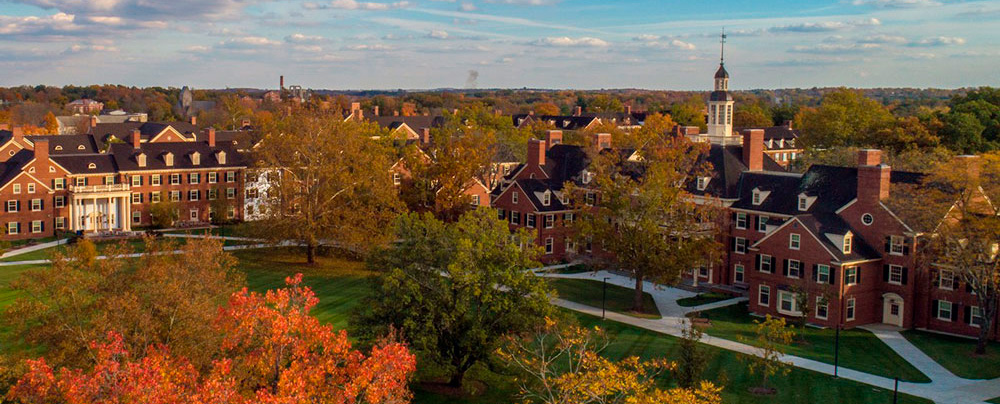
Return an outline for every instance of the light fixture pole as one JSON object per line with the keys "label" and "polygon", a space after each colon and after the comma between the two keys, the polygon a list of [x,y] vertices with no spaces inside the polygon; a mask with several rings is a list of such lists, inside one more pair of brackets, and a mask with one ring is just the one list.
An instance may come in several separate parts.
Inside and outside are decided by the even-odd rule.
{"label": "light fixture pole", "polygon": [[607,285],[607,281],[611,278],[607,277],[603,277],[602,299],[602,320],[604,320],[606,316],[606,299]]}

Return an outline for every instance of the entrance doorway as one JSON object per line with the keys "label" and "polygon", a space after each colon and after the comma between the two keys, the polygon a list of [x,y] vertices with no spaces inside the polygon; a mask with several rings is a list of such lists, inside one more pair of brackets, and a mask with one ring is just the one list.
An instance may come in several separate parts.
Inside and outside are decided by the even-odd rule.
{"label": "entrance doorway", "polygon": [[904,301],[900,295],[893,293],[887,293],[883,295],[883,323],[899,327],[903,327]]}

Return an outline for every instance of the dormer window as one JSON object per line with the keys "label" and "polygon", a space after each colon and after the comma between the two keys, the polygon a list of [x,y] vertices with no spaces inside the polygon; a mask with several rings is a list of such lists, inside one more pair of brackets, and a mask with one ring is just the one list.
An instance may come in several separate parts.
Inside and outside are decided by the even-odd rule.
{"label": "dormer window", "polygon": [[815,201],[818,198],[814,196],[809,196],[803,192],[798,195],[798,202],[797,206],[799,211],[807,211]]}
{"label": "dormer window", "polygon": [[518,191],[513,191],[512,194],[512,203],[516,204],[518,203],[519,195]]}
{"label": "dormer window", "polygon": [[193,166],[194,165],[200,165],[200,153],[198,152],[194,152],[190,155]]}
{"label": "dormer window", "polygon": [[551,192],[549,191],[545,191],[542,195],[542,205],[545,206],[549,206],[551,202]]}
{"label": "dormer window", "polygon": [[147,162],[146,161],[146,155],[143,153],[141,153],[136,156],[136,160],[139,167],[146,167]]}
{"label": "dormer window", "polygon": [[770,191],[767,191],[756,188],[752,192],[752,204],[756,206],[757,205],[761,205],[768,195],[769,195]]}
{"label": "dormer window", "polygon": [[226,153],[223,151],[219,151],[216,153],[216,157],[219,164],[226,164]]}
{"label": "dormer window", "polygon": [[852,245],[853,237],[851,233],[847,233],[844,237],[844,241],[843,250],[844,254],[850,254],[852,250]]}
{"label": "dormer window", "polygon": [[564,192],[564,193],[561,194],[560,199],[561,203],[564,205],[568,205],[569,203],[569,199],[568,194]]}
{"label": "dormer window", "polygon": [[581,182],[584,184],[588,184],[590,183],[592,179],[592,175],[590,172],[586,170],[582,172],[581,177]]}
{"label": "dormer window", "polygon": [[164,156],[163,155],[166,166],[173,166],[174,162],[174,157],[172,153],[168,152]]}
{"label": "dormer window", "polygon": [[697,189],[700,191],[704,191],[707,187],[707,186],[711,179],[711,177],[698,177],[697,180]]}
{"label": "dormer window", "polygon": [[60,145],[56,145],[58,146],[55,146],[54,150],[59,151],[63,150],[63,147]]}
{"label": "dormer window", "polygon": [[88,169],[96,169],[97,167],[95,163],[89,163],[88,165]]}

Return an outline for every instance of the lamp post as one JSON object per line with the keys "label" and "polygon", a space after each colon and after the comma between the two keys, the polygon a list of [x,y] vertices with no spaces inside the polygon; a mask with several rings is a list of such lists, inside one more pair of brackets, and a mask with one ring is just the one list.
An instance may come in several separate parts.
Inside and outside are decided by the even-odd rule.
{"label": "lamp post", "polygon": [[835,333],[835,343],[834,374],[834,378],[839,377],[839,339],[841,326],[838,323]]}
{"label": "lamp post", "polygon": [[602,299],[602,320],[604,320],[606,316],[606,301],[607,281],[611,278],[607,277],[603,277]]}

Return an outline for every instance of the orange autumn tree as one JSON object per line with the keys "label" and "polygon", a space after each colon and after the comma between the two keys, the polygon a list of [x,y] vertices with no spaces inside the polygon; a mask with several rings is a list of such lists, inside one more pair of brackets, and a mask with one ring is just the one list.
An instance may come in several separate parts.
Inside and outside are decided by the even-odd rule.
{"label": "orange autumn tree", "polygon": [[149,348],[145,357],[132,357],[124,347],[121,335],[111,331],[104,342],[95,342],[96,365],[90,370],[61,368],[57,373],[43,359],[29,361],[29,370],[8,393],[8,399],[23,403],[124,403],[129,402],[198,404],[301,403],[368,403],[391,404],[408,402],[411,396],[406,383],[415,369],[415,358],[404,344],[386,339],[377,344],[367,356],[351,347],[346,331],[336,331],[308,314],[319,301],[308,287],[302,286],[300,274],[286,279],[287,288],[270,291],[263,295],[245,289],[232,295],[228,306],[221,309],[216,327],[224,336],[219,356],[210,372],[203,377],[185,358],[172,356],[166,346]]}

